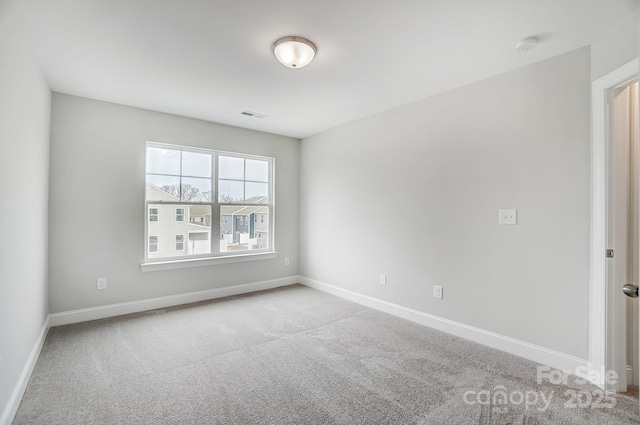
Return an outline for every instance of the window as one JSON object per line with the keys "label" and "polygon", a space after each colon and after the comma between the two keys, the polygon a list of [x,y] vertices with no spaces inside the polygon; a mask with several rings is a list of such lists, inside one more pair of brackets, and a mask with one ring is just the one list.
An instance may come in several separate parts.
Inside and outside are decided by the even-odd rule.
{"label": "window", "polygon": [[180,222],[184,221],[184,208],[176,208],[176,221]]}
{"label": "window", "polygon": [[151,254],[152,253],[158,252],[158,237],[156,236],[150,236],[149,239],[148,246],[148,250]]}
{"label": "window", "polygon": [[[149,216],[145,233],[157,235],[148,237],[146,259],[167,261],[172,259],[221,257],[231,255],[235,256],[259,252],[273,253],[272,223],[273,211],[273,158],[262,157],[148,142],[146,152],[146,204]],[[168,217],[175,213],[175,220],[159,221],[159,216]],[[175,237],[175,246],[166,243]],[[257,219],[258,214],[262,216],[259,224]],[[158,239],[168,241],[159,244]]]}

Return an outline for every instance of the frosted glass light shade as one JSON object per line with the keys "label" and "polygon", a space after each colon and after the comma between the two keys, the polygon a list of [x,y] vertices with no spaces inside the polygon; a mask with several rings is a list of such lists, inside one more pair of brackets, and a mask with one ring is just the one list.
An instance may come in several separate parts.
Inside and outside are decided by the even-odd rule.
{"label": "frosted glass light shade", "polygon": [[280,63],[289,68],[301,68],[309,64],[313,59],[316,52],[316,47],[311,41],[301,37],[293,36],[288,36],[278,39],[273,45],[274,54]]}

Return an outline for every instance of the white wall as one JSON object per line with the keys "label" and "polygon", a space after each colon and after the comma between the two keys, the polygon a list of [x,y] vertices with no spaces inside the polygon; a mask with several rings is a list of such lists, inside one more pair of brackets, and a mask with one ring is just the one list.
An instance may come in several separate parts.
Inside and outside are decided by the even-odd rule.
{"label": "white wall", "polygon": [[592,53],[591,66],[592,82],[622,66],[638,57],[639,42],[638,21],[638,12],[631,14],[625,19],[610,29],[606,37],[592,45]]}
{"label": "white wall", "polygon": [[[52,313],[274,279],[297,274],[298,226],[298,170],[299,140],[129,107],[54,93],[52,110],[50,208],[50,260],[49,264],[50,308]],[[165,271],[141,272],[140,265],[144,257],[145,141],[161,142],[247,153],[274,157],[276,172],[276,248],[280,255],[276,259]],[[97,277],[108,277],[108,290],[96,291]],[[291,266],[284,267],[284,257],[291,257]]]}
{"label": "white wall", "polygon": [[48,312],[47,301],[47,220],[49,148],[50,91],[34,60],[24,26],[24,20],[15,1],[0,2],[0,181],[2,185],[2,201],[0,205],[0,234],[2,238],[0,245],[0,423],[13,416],[7,407],[12,393],[18,385],[19,378],[43,326]]}
{"label": "white wall", "polygon": [[[356,292],[586,359],[587,355],[589,261],[590,53],[588,47],[533,65],[330,130],[301,141],[300,275]],[[498,208],[518,208],[518,225],[498,226]],[[432,295],[434,285],[444,285],[444,300],[435,300]],[[381,272],[389,276],[386,287],[378,283]]]}

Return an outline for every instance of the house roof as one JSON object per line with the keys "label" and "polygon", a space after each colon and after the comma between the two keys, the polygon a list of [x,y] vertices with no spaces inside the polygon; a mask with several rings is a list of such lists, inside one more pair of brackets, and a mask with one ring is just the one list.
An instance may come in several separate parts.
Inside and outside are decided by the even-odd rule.
{"label": "house roof", "polygon": [[268,206],[222,206],[221,215],[249,215],[254,213],[261,214],[268,214]]}
{"label": "house roof", "polygon": [[193,204],[189,206],[191,216],[202,216],[211,215],[211,208],[209,205],[205,205]]}
{"label": "house roof", "polygon": [[[222,215],[248,215],[253,213],[268,214],[268,206],[248,206],[222,205]],[[160,188],[150,183],[147,183],[147,196],[154,201],[167,202],[179,202],[178,198],[166,192]],[[189,207],[191,216],[204,216],[212,214],[208,205],[192,204],[187,207]],[[259,203],[264,201],[269,197],[261,196],[256,196],[247,200],[247,203]]]}
{"label": "house roof", "polygon": [[158,187],[148,182],[147,183],[147,198],[154,201],[169,202],[173,202],[180,201],[178,197],[172,195]]}

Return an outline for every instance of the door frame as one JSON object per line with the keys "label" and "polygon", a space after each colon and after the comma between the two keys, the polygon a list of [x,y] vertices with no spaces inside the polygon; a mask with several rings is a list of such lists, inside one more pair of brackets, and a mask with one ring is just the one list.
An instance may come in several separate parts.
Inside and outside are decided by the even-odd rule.
{"label": "door frame", "polygon": [[612,326],[612,319],[625,320],[623,312],[616,312],[613,307],[614,301],[609,294],[613,289],[614,282],[607,282],[607,260],[606,256],[608,229],[608,198],[607,194],[608,184],[607,147],[609,138],[607,132],[608,97],[611,90],[637,79],[640,71],[640,60],[636,59],[592,83],[592,105],[591,186],[590,273],[589,316],[588,374],[590,381],[602,389],[616,391],[620,389],[615,386],[608,386],[605,379],[607,370],[615,370],[621,376],[626,376],[626,365],[619,366],[611,354],[614,344],[622,338],[626,338],[625,329]]}

